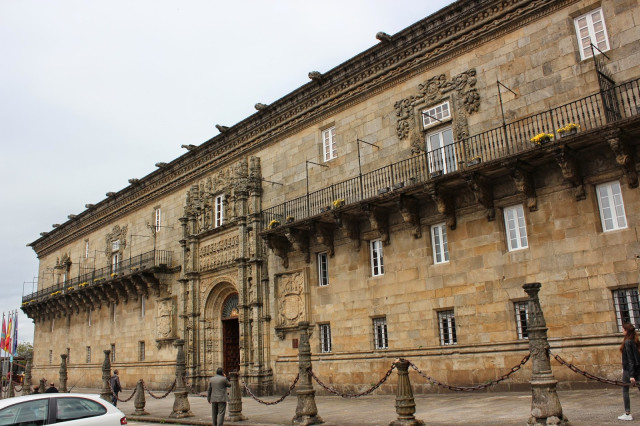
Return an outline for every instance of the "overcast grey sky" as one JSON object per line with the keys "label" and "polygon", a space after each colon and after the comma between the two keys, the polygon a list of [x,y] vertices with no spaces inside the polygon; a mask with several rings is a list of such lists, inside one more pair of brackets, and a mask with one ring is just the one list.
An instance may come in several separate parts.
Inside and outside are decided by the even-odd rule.
{"label": "overcast grey sky", "polygon": [[[117,191],[128,185],[128,178],[140,178],[153,171],[155,162],[169,162],[185,152],[180,144],[200,144],[218,133],[214,124],[232,125],[256,112],[253,105],[258,102],[269,104],[308,82],[309,71],[325,72],[376,44],[375,34],[380,30],[392,35],[452,2],[447,0],[380,0],[270,1],[52,0],[0,0],[0,240],[0,311],[19,309],[23,292],[30,293],[38,268],[36,254],[26,245],[38,238],[40,233],[84,210],[84,204],[100,202],[108,191]],[[21,314],[19,341],[33,341],[33,323]]]}

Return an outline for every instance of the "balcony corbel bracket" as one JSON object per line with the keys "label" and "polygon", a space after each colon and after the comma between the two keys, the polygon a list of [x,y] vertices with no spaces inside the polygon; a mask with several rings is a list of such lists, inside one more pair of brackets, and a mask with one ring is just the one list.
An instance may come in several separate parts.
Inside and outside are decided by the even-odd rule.
{"label": "balcony corbel bracket", "polygon": [[556,160],[561,170],[561,172],[566,181],[570,182],[575,187],[575,197],[576,201],[580,201],[586,199],[586,193],[582,175],[581,174],[579,164],[574,153],[567,145],[564,145],[556,150],[555,155]]}
{"label": "balcony corbel bracket", "polygon": [[425,187],[425,192],[429,195],[436,205],[438,212],[446,217],[446,224],[451,230],[455,230],[457,225],[457,221],[455,213],[455,208],[454,203],[451,197],[444,195],[442,190],[433,183],[428,183]]}
{"label": "balcony corbel bracket", "polygon": [[335,225],[331,224],[323,223],[319,222],[315,224],[316,239],[319,244],[324,245],[328,247],[328,253],[330,257],[333,257],[335,253],[334,244],[334,237]]}
{"label": "balcony corbel bracket", "polygon": [[291,249],[291,245],[288,239],[280,235],[274,234],[267,234],[265,237],[265,241],[268,248],[272,250],[273,253],[281,259],[282,264],[285,269],[287,269],[289,265],[288,257],[288,253]]}
{"label": "balcony corbel bracket", "polygon": [[530,212],[537,211],[537,198],[533,182],[533,178],[531,173],[523,168],[521,164],[516,164],[510,168],[510,174],[514,182],[517,191],[525,195],[527,199],[527,206]]}
{"label": "balcony corbel bracket", "polygon": [[413,232],[414,238],[418,239],[422,237],[422,232],[420,220],[420,215],[419,208],[420,210],[419,202],[416,198],[407,196],[401,195],[397,203],[399,209],[404,221],[413,227]]}
{"label": "balcony corbel bracket", "polygon": [[305,262],[310,263],[309,232],[305,230],[289,227],[285,231],[285,235],[287,239],[292,245],[294,251],[298,251],[304,254]]}
{"label": "balcony corbel bracket", "polygon": [[475,198],[475,200],[487,210],[487,220],[491,221],[495,220],[495,212],[492,186],[486,177],[478,173],[473,173],[465,178],[465,179]]}
{"label": "balcony corbel bracket", "polygon": [[617,164],[621,167],[624,174],[627,180],[627,183],[630,188],[637,188],[639,184],[636,168],[636,163],[632,151],[623,137],[622,131],[618,129],[607,133],[606,136],[607,141],[615,156]]}
{"label": "balcony corbel bracket", "polygon": [[370,222],[371,229],[378,232],[381,240],[384,245],[388,245],[390,243],[389,220],[389,216],[390,212],[386,209],[366,203],[362,208]]}
{"label": "balcony corbel bracket", "polygon": [[358,219],[354,217],[349,216],[343,213],[341,213],[336,215],[336,224],[343,229],[346,235],[353,243],[353,247],[356,251],[360,249],[361,242],[360,235],[360,227]]}

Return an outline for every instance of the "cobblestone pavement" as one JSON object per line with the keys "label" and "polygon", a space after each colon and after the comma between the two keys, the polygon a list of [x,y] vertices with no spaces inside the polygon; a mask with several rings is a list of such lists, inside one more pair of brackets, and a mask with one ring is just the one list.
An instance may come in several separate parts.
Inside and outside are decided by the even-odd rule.
{"label": "cobblestone pavement", "polygon": [[[531,392],[473,392],[424,395],[416,395],[416,417],[430,425],[525,425],[529,415],[531,400]],[[395,397],[391,395],[374,395],[356,399],[345,399],[333,396],[316,396],[319,417],[323,418],[326,425],[387,425],[396,418],[395,409]],[[561,391],[559,397],[565,414],[572,425],[608,425],[618,423],[617,416],[623,413],[621,390],[617,388]],[[265,406],[248,397],[243,398],[243,415],[247,417],[247,421],[227,424],[252,425],[279,425],[290,424],[295,412],[297,400],[295,396],[289,396],[280,404],[273,406]],[[148,425],[173,423],[175,420],[168,417],[172,410],[174,399],[173,394],[162,400],[155,400],[146,394],[146,409],[151,416],[139,417],[131,415],[135,408],[132,401],[118,404],[132,424]],[[190,395],[189,400],[194,416],[179,420],[182,424],[211,425],[211,409],[205,398]],[[631,405],[637,415],[634,421],[620,424],[640,424],[640,392],[632,392]],[[120,395],[121,399],[126,399],[131,391],[123,391]],[[98,393],[97,390],[79,389],[80,392]],[[267,400],[276,400],[276,396],[263,398]]]}

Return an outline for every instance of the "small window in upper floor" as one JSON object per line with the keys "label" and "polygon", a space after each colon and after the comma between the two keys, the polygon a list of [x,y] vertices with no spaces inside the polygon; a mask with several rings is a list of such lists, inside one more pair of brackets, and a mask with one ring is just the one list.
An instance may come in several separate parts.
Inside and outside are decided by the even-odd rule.
{"label": "small window in upper floor", "polygon": [[528,248],[528,243],[526,225],[524,215],[524,210],[522,205],[516,205],[504,209],[504,216],[507,242],[509,251],[513,251]]}
{"label": "small window in upper floor", "polygon": [[89,258],[90,250],[90,245],[89,240],[85,240],[85,251],[84,255],[85,259],[87,259]]}
{"label": "small window in upper floor", "polygon": [[427,128],[451,120],[451,114],[448,100],[447,101],[422,111],[421,115],[422,115],[423,128]]}
{"label": "small window in upper floor", "polygon": [[116,362],[116,346],[115,344],[111,344],[111,362],[114,363]]}
{"label": "small window in upper floor", "polygon": [[161,229],[161,210],[160,208],[156,208],[155,211],[155,231],[156,233],[160,231]]}
{"label": "small window in upper floor", "polygon": [[323,151],[324,161],[326,162],[331,160],[337,158],[337,150],[335,132],[335,126],[326,129],[322,131]]}
{"label": "small window in upper floor", "polygon": [[627,223],[620,185],[618,181],[611,182],[599,185],[596,188],[602,226],[604,232],[627,228]]}
{"label": "small window in upper floor", "polygon": [[371,272],[372,276],[380,276],[384,275],[383,247],[382,240],[379,239],[370,241],[370,252]]}
{"label": "small window in upper floor", "polygon": [[317,258],[318,264],[318,272],[319,286],[329,286],[328,263],[328,256],[327,252],[323,252],[318,254]]}
{"label": "small window in upper floor", "polygon": [[601,7],[578,17],[574,21],[580,49],[581,59],[584,59],[592,57],[591,43],[602,52],[609,50],[609,42],[604,19]]}
{"label": "small window in upper floor", "polygon": [[86,346],[86,363],[91,363],[91,348],[90,346]]}
{"label": "small window in upper floor", "polygon": [[219,227],[223,225],[224,223],[224,195],[218,195],[215,199],[215,227]]}
{"label": "small window in upper floor", "polygon": [[144,361],[146,353],[145,352],[145,341],[139,341],[139,361]]}
{"label": "small window in upper floor", "polygon": [[116,241],[112,241],[112,249],[111,247],[112,252],[114,252],[119,251],[120,247],[120,241],[118,240],[114,240]]}

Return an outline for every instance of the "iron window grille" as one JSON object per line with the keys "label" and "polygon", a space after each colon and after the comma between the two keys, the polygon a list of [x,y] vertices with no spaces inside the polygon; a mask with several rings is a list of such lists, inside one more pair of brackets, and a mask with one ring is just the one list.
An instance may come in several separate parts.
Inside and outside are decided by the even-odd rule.
{"label": "iron window grille", "polygon": [[320,324],[319,328],[320,334],[320,351],[323,353],[329,353],[332,351],[331,330],[330,324]]}
{"label": "iron window grille", "polygon": [[387,324],[386,317],[382,317],[380,318],[374,318],[373,321],[374,343],[374,348],[377,350],[384,349],[388,349],[388,341]]}
{"label": "iron window grille", "polygon": [[618,331],[623,332],[622,325],[625,323],[632,323],[636,328],[640,328],[640,311],[639,294],[637,288],[631,288],[629,289],[622,289],[613,291],[614,304],[616,313],[616,318],[618,327]]}
{"label": "iron window grille", "polygon": [[518,339],[528,339],[528,301],[522,301],[514,303],[515,311],[515,315],[517,330],[517,335]]}
{"label": "iron window grille", "polygon": [[440,344],[443,346],[449,345],[453,345],[457,344],[457,340],[455,324],[455,318],[453,310],[444,311],[438,312],[439,327],[440,333]]}

